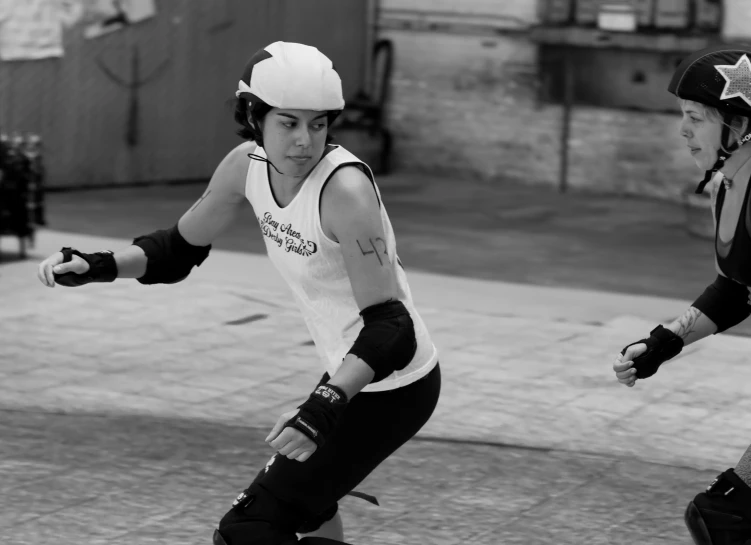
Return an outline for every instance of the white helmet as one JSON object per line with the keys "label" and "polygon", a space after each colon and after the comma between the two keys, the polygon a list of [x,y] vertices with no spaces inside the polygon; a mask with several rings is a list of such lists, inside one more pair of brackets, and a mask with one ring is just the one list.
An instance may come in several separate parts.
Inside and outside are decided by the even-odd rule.
{"label": "white helmet", "polygon": [[343,110],[345,103],[342,91],[341,79],[334,68],[331,60],[314,47],[301,44],[278,41],[256,52],[247,63],[236,92],[236,96],[246,98],[253,103],[260,101],[277,108],[322,111]]}

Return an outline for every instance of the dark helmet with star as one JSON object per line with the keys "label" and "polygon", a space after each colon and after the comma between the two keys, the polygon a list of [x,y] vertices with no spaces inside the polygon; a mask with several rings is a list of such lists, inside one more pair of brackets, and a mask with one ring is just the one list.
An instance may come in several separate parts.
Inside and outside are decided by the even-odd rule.
{"label": "dark helmet with star", "polygon": [[742,46],[724,44],[713,46],[697,51],[686,58],[679,64],[668,86],[668,91],[681,99],[693,101],[718,110],[723,116],[720,148],[716,162],[710,170],[706,171],[695,192],[700,194],[715,172],[723,166],[725,161],[738,147],[751,139],[748,122],[744,134],[731,137],[731,127],[737,115],[751,119],[751,48]]}
{"label": "dark helmet with star", "polygon": [[725,114],[751,117],[751,47],[724,44],[712,46],[693,53],[682,61],[675,71],[668,87],[668,91],[680,98],[704,104],[715,108]]}

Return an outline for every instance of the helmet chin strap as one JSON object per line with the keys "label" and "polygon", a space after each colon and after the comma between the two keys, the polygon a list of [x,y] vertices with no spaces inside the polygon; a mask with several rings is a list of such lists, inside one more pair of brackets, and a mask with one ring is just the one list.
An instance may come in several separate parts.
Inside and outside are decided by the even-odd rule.
{"label": "helmet chin strap", "polygon": [[247,156],[253,160],[257,160],[263,162],[265,162],[270,165],[281,175],[283,175],[275,166],[271,161],[266,158],[260,156],[252,153],[251,153]]}
{"label": "helmet chin strap", "polygon": [[[252,153],[251,153],[247,156],[253,160],[257,160],[266,163],[275,169],[280,175],[285,176],[283,173],[281,173],[271,161],[266,158],[260,156]],[[302,176],[297,176],[300,177],[304,177]],[[291,176],[294,177],[296,176]]]}
{"label": "helmet chin strap", "polygon": [[747,133],[743,138],[726,149],[723,143],[726,142],[730,133],[730,122],[733,118],[733,114],[725,114],[723,121],[723,128],[721,138],[721,145],[718,151],[718,157],[711,169],[706,171],[704,177],[695,190],[695,194],[701,194],[707,184],[712,178],[715,173],[723,167],[726,160],[741,146],[751,139],[751,132]]}
{"label": "helmet chin strap", "polygon": [[[283,175],[273,163],[267,158],[262,157],[256,154],[251,153],[247,156],[252,160],[257,160],[262,162],[266,162],[267,164],[272,166],[280,175]],[[260,126],[258,122],[254,116],[249,116],[248,119],[249,122],[253,127],[259,136],[263,134]],[[242,97],[248,99],[248,111],[251,107],[251,101],[246,97]]]}
{"label": "helmet chin strap", "polygon": [[703,193],[704,188],[711,179],[716,172],[721,169],[724,165],[725,160],[729,157],[730,154],[725,155],[718,152],[718,158],[710,170],[705,171],[705,176],[698,185],[695,191],[695,194],[699,194]]}

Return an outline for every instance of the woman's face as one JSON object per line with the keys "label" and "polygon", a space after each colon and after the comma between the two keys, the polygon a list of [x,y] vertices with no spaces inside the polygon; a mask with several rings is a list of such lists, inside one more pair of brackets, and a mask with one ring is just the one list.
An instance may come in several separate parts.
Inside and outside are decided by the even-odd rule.
{"label": "woman's face", "polygon": [[281,173],[286,176],[297,178],[306,176],[322,157],[326,144],[328,121],[326,112],[307,110],[296,110],[272,108],[267,114],[260,124],[263,135],[264,149],[268,158]]}
{"label": "woman's face", "polygon": [[710,170],[716,162],[721,142],[722,129],[723,125],[719,120],[709,118],[703,105],[689,100],[681,100],[681,107],[683,115],[680,127],[680,135],[685,138],[691,154],[698,168],[703,171]]}

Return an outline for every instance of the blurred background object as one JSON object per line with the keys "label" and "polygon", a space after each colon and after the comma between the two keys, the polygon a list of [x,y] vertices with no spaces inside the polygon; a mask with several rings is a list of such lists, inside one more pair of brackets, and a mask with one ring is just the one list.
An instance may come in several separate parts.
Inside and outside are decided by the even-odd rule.
{"label": "blurred background object", "polygon": [[[332,58],[343,79],[346,100],[370,89],[366,80],[372,62],[374,39],[370,22],[373,1],[328,0],[319,2],[263,0],[208,0],[199,2],[141,0],[98,2],[78,0],[81,7],[61,13],[58,25],[63,29],[61,55],[42,58],[31,54],[0,62],[0,127],[7,131],[36,132],[44,138],[49,188],[108,186],[207,179],[227,150],[238,143],[229,104],[245,61],[255,50],[276,40],[297,41],[317,46]],[[35,0],[21,10],[22,3],[2,3],[10,9],[0,16],[0,36],[8,26],[14,24],[27,52],[32,52],[37,21],[48,21],[50,10],[31,12],[32,5],[57,6],[56,0]],[[347,22],[331,28],[334,20]],[[96,26],[108,32],[86,30]],[[112,4],[110,12],[102,4]]]}
{"label": "blurred background object", "polygon": [[[0,127],[43,135],[46,145],[50,188],[165,182],[207,178],[224,152],[236,142],[227,104],[239,70],[252,51],[277,39],[312,43],[331,56],[343,77],[348,110],[341,120],[339,139],[383,174],[391,168],[476,176],[488,180],[505,180],[681,200],[684,181],[695,175],[674,129],[677,106],[665,88],[673,67],[686,53],[722,39],[742,39],[750,33],[751,10],[738,0],[469,0],[462,2],[415,0],[240,1],[72,0],[63,3],[36,0],[3,8],[0,77]],[[55,9],[59,4],[59,45],[49,54]],[[3,54],[13,36],[19,42],[10,58]],[[47,36],[37,46],[49,52],[34,54],[34,40]]]}
{"label": "blurred background object", "polygon": [[386,125],[385,112],[393,66],[394,47],[389,39],[380,39],[373,45],[372,76],[369,80],[369,90],[358,92],[353,100],[348,101],[344,111],[334,128],[337,143],[342,145],[368,164],[376,175],[384,175],[390,172],[390,157],[392,149],[392,136]]}
{"label": "blurred background object", "polygon": [[687,53],[715,42],[751,40],[751,7],[739,0],[468,0],[458,3],[447,0],[328,0],[310,3],[303,0],[207,0],[203,2],[146,0],[37,0],[0,5],[0,131],[40,134],[45,143],[46,189],[53,190],[192,182],[205,183],[226,151],[238,143],[229,102],[241,68],[251,52],[277,39],[314,44],[332,58],[343,79],[347,108],[333,129],[336,140],[369,163],[378,175],[455,177],[468,188],[478,184],[499,188],[512,184],[665,200],[684,206],[687,232],[702,236],[711,234],[706,198],[689,194],[699,176],[677,132],[679,106],[666,89],[672,70]]}
{"label": "blurred background object", "polygon": [[457,5],[416,0],[382,0],[379,21],[380,34],[394,42],[395,62],[388,122],[394,136],[394,167],[473,177],[492,183],[514,182],[621,195],[665,199],[685,206],[687,231],[707,237],[706,222],[693,223],[708,214],[705,200],[686,196],[700,176],[685,150],[685,144],[678,134],[679,106],[666,89],[675,66],[690,52],[727,39],[742,40],[738,18],[751,24],[751,9],[742,14],[741,2],[704,0],[553,0],[493,2],[472,0]]}
{"label": "blurred background object", "polygon": [[41,138],[35,134],[21,134],[15,133],[11,135],[0,133],[0,236],[9,235],[18,239],[20,256],[25,258],[27,244],[33,245],[35,227],[46,225],[44,209],[44,166],[42,160]]}

